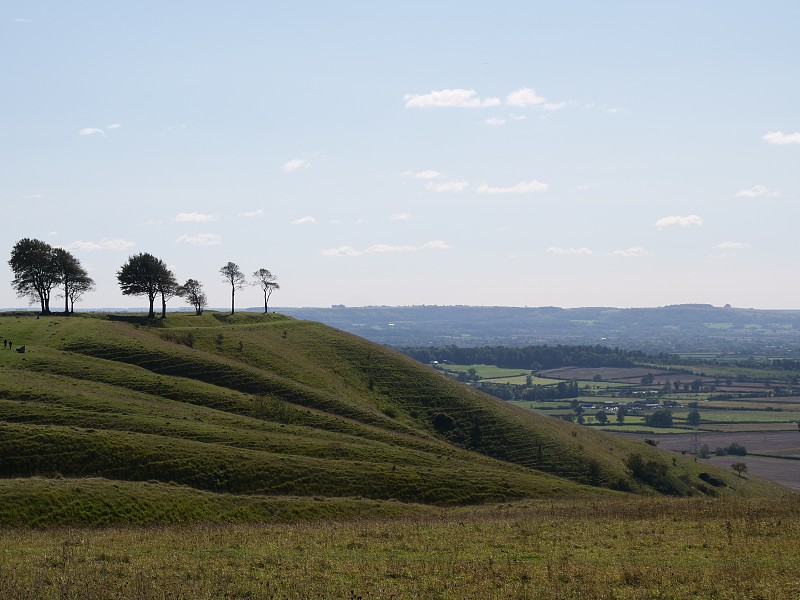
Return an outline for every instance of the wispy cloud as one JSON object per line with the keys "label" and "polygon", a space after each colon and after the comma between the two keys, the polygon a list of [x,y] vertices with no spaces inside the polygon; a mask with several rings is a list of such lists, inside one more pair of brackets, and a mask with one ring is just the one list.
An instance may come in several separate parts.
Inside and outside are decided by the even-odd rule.
{"label": "wispy cloud", "polygon": [[350,246],[340,246],[338,247],[321,250],[321,254],[328,256],[359,256],[363,253],[355,249]]}
{"label": "wispy cloud", "polygon": [[492,117],[485,120],[485,123],[489,125],[497,126],[501,126],[506,124],[507,120],[502,118],[496,117]]}
{"label": "wispy cloud", "polygon": [[430,180],[438,178],[442,176],[440,172],[433,170],[426,170],[413,173],[415,172],[407,171],[405,174],[414,178],[419,179],[426,180]]}
{"label": "wispy cloud", "polygon": [[96,135],[105,136],[105,131],[100,128],[94,128],[91,127],[87,128],[83,128],[77,133],[81,136],[89,136]]}
{"label": "wispy cloud", "polygon": [[305,216],[297,219],[291,222],[292,225],[303,225],[317,223],[317,219],[314,217],[309,215],[310,216]]}
{"label": "wispy cloud", "polygon": [[255,210],[239,213],[239,215],[237,216],[249,218],[260,216],[264,213],[263,209],[255,209]]}
{"label": "wispy cloud", "polygon": [[703,225],[703,220],[700,216],[694,215],[687,216],[668,216],[660,218],[655,222],[655,226],[660,229],[666,227],[673,226],[677,226],[689,228],[694,227],[699,227]]}
{"label": "wispy cloud", "polygon": [[763,136],[764,140],[771,144],[781,145],[794,144],[800,144],[800,132],[796,132],[791,134],[786,134],[782,132],[769,132]]}
{"label": "wispy cloud", "polygon": [[418,246],[412,245],[401,245],[379,244],[371,246],[363,251],[368,254],[375,253],[414,252],[428,250],[440,250],[451,249],[451,247],[441,240],[434,240]]}
{"label": "wispy cloud", "polygon": [[482,99],[478,96],[476,91],[471,89],[461,89],[458,88],[435,91],[425,94],[405,94],[404,99],[406,108],[458,107],[459,108],[478,108],[492,106],[497,106],[502,104],[502,100],[498,98],[490,98]]}
{"label": "wispy cloud", "polygon": [[762,185],[756,185],[750,188],[738,191],[735,195],[737,197],[742,197],[753,198],[765,196],[768,197],[776,197],[780,195],[779,190],[769,188]]}
{"label": "wispy cloud", "polygon": [[503,187],[496,187],[485,184],[480,185],[477,189],[477,193],[496,194],[521,194],[534,193],[546,191],[549,187],[549,184],[541,182],[537,180],[532,180],[527,182],[521,182],[513,186]]}
{"label": "wispy cloud", "polygon": [[207,234],[185,234],[179,237],[175,242],[191,245],[209,246],[214,245],[220,245],[222,241],[221,235],[205,233]]}
{"label": "wispy cloud", "polygon": [[506,104],[511,106],[522,107],[532,106],[546,104],[546,99],[540,96],[531,88],[522,88],[508,94],[506,98]]}
{"label": "wispy cloud", "polygon": [[135,242],[122,239],[108,239],[104,238],[99,241],[85,241],[79,240],[74,242],[67,246],[67,250],[84,251],[114,250],[112,251],[126,250],[135,246]]}
{"label": "wispy cloud", "polygon": [[307,169],[310,165],[309,161],[305,159],[292,159],[283,164],[280,168],[281,171],[288,173],[293,173],[303,169]]}
{"label": "wispy cloud", "polygon": [[641,257],[646,256],[649,254],[643,247],[639,246],[635,246],[627,249],[628,250],[616,250],[610,253],[611,256],[628,257]]}
{"label": "wispy cloud", "polygon": [[752,244],[747,242],[741,242],[727,241],[716,245],[714,248],[718,249],[735,250],[748,249],[752,247]]}
{"label": "wispy cloud", "polygon": [[31,19],[18,17],[17,18],[13,18],[12,21],[18,23],[31,23],[32,21]]}
{"label": "wispy cloud", "polygon": [[560,255],[589,255],[593,254],[592,250],[586,247],[572,248],[553,247],[549,247],[546,251],[548,253]]}
{"label": "wispy cloud", "polygon": [[437,183],[430,181],[425,185],[426,189],[440,193],[460,192],[464,190],[469,186],[469,182],[465,181],[454,181]]}
{"label": "wispy cloud", "polygon": [[119,123],[113,123],[103,128],[89,127],[79,130],[78,134],[81,136],[86,136],[99,135],[105,137],[107,131],[120,129],[123,126]]}
{"label": "wispy cloud", "polygon": [[328,256],[358,256],[366,254],[407,253],[432,250],[447,250],[453,248],[441,240],[433,240],[420,245],[403,245],[381,244],[375,244],[363,250],[358,250],[350,246],[341,246],[322,250],[321,254]]}
{"label": "wispy cloud", "polygon": [[217,217],[216,215],[193,212],[194,213],[179,213],[174,219],[175,221],[180,222],[207,222],[216,221]]}
{"label": "wispy cloud", "polygon": [[404,212],[400,212],[402,213],[393,213],[390,218],[393,220],[397,221],[404,220],[409,220],[413,218],[413,217],[410,213]]}

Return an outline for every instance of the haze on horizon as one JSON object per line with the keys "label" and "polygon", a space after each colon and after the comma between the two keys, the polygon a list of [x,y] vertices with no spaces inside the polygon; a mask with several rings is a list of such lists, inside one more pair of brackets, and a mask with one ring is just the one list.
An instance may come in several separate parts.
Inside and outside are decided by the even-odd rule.
{"label": "haze on horizon", "polygon": [[[16,240],[30,236],[73,251],[98,284],[76,308],[144,306],[143,298],[122,297],[114,275],[131,254],[147,251],[166,261],[181,282],[191,277],[202,281],[212,306],[225,306],[230,296],[218,268],[232,260],[248,274],[262,267],[274,272],[281,286],[269,306],[385,305],[642,306],[695,303],[761,308],[798,308],[797,233],[800,193],[800,80],[796,74],[800,4],[789,1],[702,3],[573,2],[423,3],[214,3],[206,2],[72,3],[7,1],[0,8],[1,96],[0,207],[4,243],[0,247],[0,307],[26,306],[12,291],[8,256]],[[260,306],[258,288],[238,292],[237,307]]]}

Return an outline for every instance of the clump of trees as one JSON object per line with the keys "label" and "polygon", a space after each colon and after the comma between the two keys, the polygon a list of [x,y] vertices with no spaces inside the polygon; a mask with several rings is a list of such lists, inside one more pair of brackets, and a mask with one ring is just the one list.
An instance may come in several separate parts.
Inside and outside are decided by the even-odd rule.
{"label": "clump of trees", "polygon": [[77,258],[64,248],[53,247],[39,239],[23,238],[14,245],[8,263],[14,275],[12,286],[19,297],[27,297],[32,304],[39,303],[42,314],[51,314],[50,302],[53,292],[59,288],[63,290],[60,295],[65,299],[64,314],[74,313],[74,305],[85,293],[94,289],[94,282]]}
{"label": "clump of trees", "polygon": [[[56,290],[61,290],[59,296],[64,298],[64,314],[74,313],[74,305],[85,293],[95,289],[95,282],[74,255],[64,248],[53,247],[39,239],[23,238],[14,245],[8,263],[14,275],[12,285],[19,297],[27,297],[32,304],[39,303],[42,314],[51,314],[51,299]],[[172,297],[181,297],[191,304],[199,316],[209,303],[200,281],[191,278],[181,285],[163,260],[149,253],[140,253],[129,257],[116,273],[118,283],[123,295],[147,297],[149,305],[148,317],[155,318],[155,300],[161,298],[161,317],[166,319],[167,303]],[[231,285],[231,315],[235,310],[235,292],[248,285],[245,275],[236,263],[228,262],[219,270],[224,280]],[[280,289],[276,276],[267,269],[261,268],[253,273],[253,284],[260,287],[264,295],[264,311],[268,313],[268,302],[273,292]]]}

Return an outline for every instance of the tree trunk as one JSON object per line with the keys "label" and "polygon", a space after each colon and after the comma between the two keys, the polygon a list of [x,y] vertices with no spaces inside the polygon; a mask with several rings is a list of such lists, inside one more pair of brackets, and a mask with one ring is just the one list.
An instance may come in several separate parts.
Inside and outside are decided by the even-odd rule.
{"label": "tree trunk", "polygon": [[166,318],[166,299],[164,294],[162,293],[161,298],[162,296],[162,309],[161,318],[164,319]]}
{"label": "tree trunk", "polygon": [[231,310],[231,314],[234,314],[234,308],[235,304],[234,303],[235,291],[235,287],[232,286],[232,292],[231,296],[232,302]]}
{"label": "tree trunk", "polygon": [[154,304],[155,296],[150,294],[149,299],[149,310],[148,317],[150,318],[154,318]]}
{"label": "tree trunk", "polygon": [[267,314],[268,312],[268,298],[266,290],[264,292],[264,300],[265,308],[264,313]]}
{"label": "tree trunk", "polygon": [[69,286],[67,281],[64,282],[65,302],[65,314],[69,314],[70,313],[69,306],[69,295],[68,290]]}

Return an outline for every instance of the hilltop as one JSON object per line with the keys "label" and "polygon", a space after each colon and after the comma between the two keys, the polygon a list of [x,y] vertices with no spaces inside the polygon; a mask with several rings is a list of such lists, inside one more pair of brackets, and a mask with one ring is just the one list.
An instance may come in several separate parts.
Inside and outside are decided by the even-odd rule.
{"label": "hilltop", "polygon": [[0,315],[0,336],[26,348],[26,353],[3,350],[0,360],[0,523],[152,523],[206,521],[272,521],[355,515],[401,515],[431,511],[435,507],[553,497],[586,497],[622,493],[688,495],[747,495],[780,493],[774,486],[716,471],[708,478],[709,467],[683,457],[670,457],[641,442],[625,440],[518,408],[464,386],[392,350],[322,324],[275,314],[240,313],[233,315],[206,312],[203,316],[173,314],[163,320],[131,315],[85,315],[37,317],[32,314]]}

